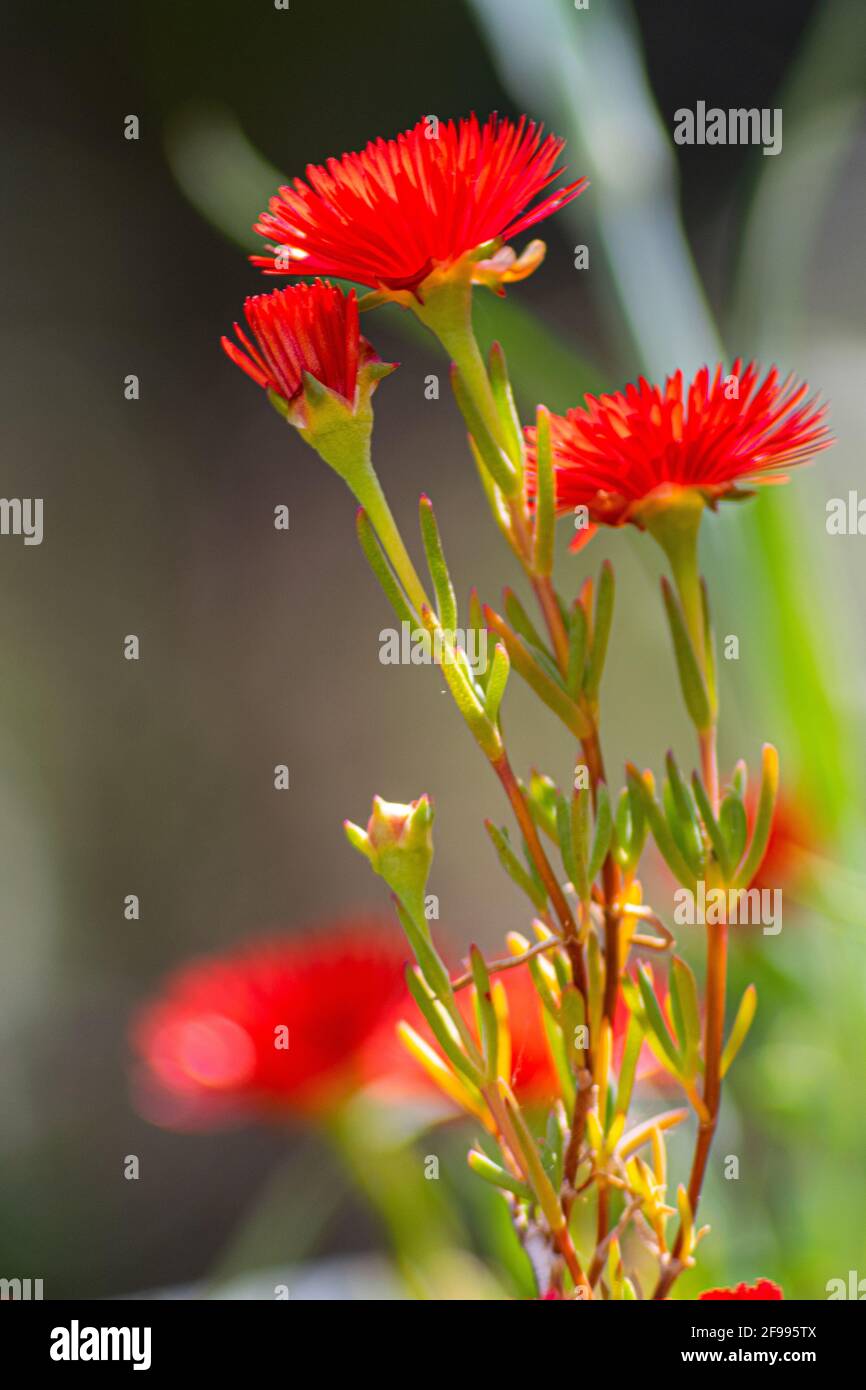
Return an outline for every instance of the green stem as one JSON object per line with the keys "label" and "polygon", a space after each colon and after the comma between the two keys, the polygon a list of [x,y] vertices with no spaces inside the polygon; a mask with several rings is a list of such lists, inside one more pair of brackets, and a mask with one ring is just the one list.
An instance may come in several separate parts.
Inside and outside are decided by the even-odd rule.
{"label": "green stem", "polygon": [[411,603],[419,615],[423,607],[432,607],[404,544],[398,528],[372,464],[367,460],[364,465],[345,480],[367,514],[377,533],[387,556]]}
{"label": "green stem", "polygon": [[700,668],[706,677],[706,655],[702,592],[698,558],[698,536],[704,505],[702,501],[697,501],[666,507],[647,523],[648,529],[662,547],[668,559],[688,630]]}
{"label": "green stem", "polygon": [[464,384],[495,441],[508,454],[508,445],[496,405],[485,362],[477,342],[472,322],[472,283],[467,277],[453,277],[431,290],[425,303],[413,305],[416,316],[432,331],[460,372]]}

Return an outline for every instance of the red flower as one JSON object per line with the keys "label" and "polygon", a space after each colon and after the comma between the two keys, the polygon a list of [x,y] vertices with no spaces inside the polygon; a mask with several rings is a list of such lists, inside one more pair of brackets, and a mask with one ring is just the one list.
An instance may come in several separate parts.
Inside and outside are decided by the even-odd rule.
{"label": "red flower", "polygon": [[529,205],[562,171],[554,168],[565,143],[523,117],[516,125],[493,114],[482,127],[474,114],[468,118],[434,125],[426,118],[395,139],[370,142],[363,151],[307,167],[306,177],[280,189],[254,228],[272,244],[277,255],[252,257],[253,263],[275,273],[290,268],[304,274],[326,274],[345,278],[378,289],[415,291],[435,268],[448,267],[487,242],[508,240],[558,209],[584,190],[584,178]]}
{"label": "red flower", "polygon": [[751,1286],[741,1283],[731,1289],[712,1289],[699,1294],[699,1301],[766,1301],[783,1300],[783,1293],[781,1287],[769,1280],[761,1279]]}
{"label": "red flower", "polygon": [[139,1098],[147,1117],[161,1123],[207,1125],[240,1113],[276,1115],[289,1111],[311,1114],[325,1111],[347,1095],[374,1066],[368,1054],[361,1063],[361,1052],[405,993],[403,970],[406,954],[396,931],[377,920],[363,919],[300,937],[277,937],[187,965],[169,979],[161,994],[141,1010],[132,1027],[132,1044],[143,1064],[139,1076]]}
{"label": "red flower", "polygon": [[298,284],[270,294],[248,297],[243,308],[254,342],[250,340],[238,324],[234,325],[240,348],[225,335],[221,341],[226,354],[261,387],[276,394],[291,406],[303,393],[303,372],[339,395],[352,407],[355,403],[359,369],[365,362],[378,359],[367,341],[360,335],[357,299],[353,290],[346,297],[341,290],[319,280],[310,285]]}
{"label": "red flower", "polygon": [[[783,889],[795,884],[803,872],[807,855],[816,849],[816,832],[814,823],[808,816],[804,802],[780,792],[775,807],[767,845],[763,858],[748,887],[768,890]],[[747,799],[747,812],[750,834],[753,827],[757,811],[758,795],[756,791]]]}
{"label": "red flower", "polygon": [[[684,489],[697,492],[714,508],[720,498],[745,496],[739,485],[787,481],[777,470],[800,464],[833,441],[823,422],[826,407],[805,399],[808,387],[790,376],[783,382],[774,367],[759,385],[759,369],[753,362],[743,369],[739,358],[726,376],[720,364],[711,378],[708,368],[701,368],[685,394],[681,371],[668,378],[663,388],[649,385],[643,378],[620,393],[586,398],[586,408],[578,407],[561,416],[551,415],[551,435],[559,511],[585,506],[590,523],[618,526],[630,522],[643,529],[648,515],[674,501]],[[535,469],[535,427],[526,429],[530,470]]]}

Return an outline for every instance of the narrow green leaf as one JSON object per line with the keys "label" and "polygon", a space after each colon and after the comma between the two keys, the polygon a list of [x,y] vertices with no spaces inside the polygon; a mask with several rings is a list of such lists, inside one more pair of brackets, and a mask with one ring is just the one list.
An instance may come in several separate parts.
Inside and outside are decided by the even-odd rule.
{"label": "narrow green leaf", "polygon": [[534,770],[531,774],[527,795],[530,810],[536,823],[554,842],[559,843],[557,823],[557,805],[560,794],[553,779]]}
{"label": "narrow green leaf", "polygon": [[609,794],[605,783],[599,782],[597,789],[596,813],[592,849],[587,870],[587,876],[591,884],[595,880],[609,851],[613,827],[612,815]]}
{"label": "narrow green leaf", "polygon": [[[575,1096],[575,1085],[568,1060],[565,1041],[561,1027],[561,1020],[552,1016],[549,1010],[545,1009],[542,1014],[542,1023],[562,1094],[562,1099],[569,1113],[573,1111]],[[547,1170],[548,1166],[544,1153],[542,1157]]]}
{"label": "narrow green leaf", "polygon": [[587,867],[590,855],[589,832],[590,794],[587,788],[574,789],[569,806],[570,837],[571,841],[573,861],[577,876],[572,881],[579,898],[585,904],[590,901],[592,880],[589,875]]}
{"label": "narrow green leaf", "polygon": [[431,994],[415,967],[407,965],[405,975],[409,991],[437,1041],[454,1067],[479,1088],[484,1085],[484,1078],[466,1056],[460,1044],[458,1035],[446,1011]]}
{"label": "narrow green leaf", "polygon": [[429,570],[436,595],[439,621],[442,628],[453,635],[457,627],[457,610],[456,597],[441,542],[441,538],[432,503],[427,495],[422,495],[419,504],[420,527]]}
{"label": "narrow green leaf", "polygon": [[459,408],[485,467],[492,479],[506,497],[515,497],[520,485],[519,474],[492,436],[463,380],[458,367],[452,363],[451,374],[452,388]]}
{"label": "narrow green leaf", "polygon": [[497,1074],[498,1036],[498,1023],[492,999],[489,973],[481,951],[474,943],[470,948],[470,961],[475,991],[475,1000],[482,1046],[482,1051],[485,1061],[488,1079],[493,1080]]}
{"label": "narrow green leaf", "polygon": [[379,583],[399,622],[409,624],[410,633],[414,631],[418,624],[398,583],[391,569],[371,522],[363,508],[359,508],[356,513],[356,530],[360,546],[374,575]]}
{"label": "narrow green leaf", "polygon": [[569,621],[569,653],[567,673],[567,689],[575,700],[579,695],[582,687],[587,643],[587,619],[582,605],[578,602],[573,607]]}
{"label": "narrow green leaf", "polygon": [[564,1153],[563,1134],[556,1109],[551,1109],[547,1122],[544,1150],[542,1157],[544,1165],[552,1184],[557,1191],[560,1187],[562,1180],[562,1169]]}
{"label": "narrow green leaf", "polygon": [[612,622],[615,593],[614,573],[610,562],[606,560],[601,567],[596,598],[591,649],[583,685],[584,692],[589,700],[593,701],[597,699],[604,668]]}
{"label": "narrow green leaf", "polygon": [[430,936],[420,929],[412,919],[401,903],[395,898],[396,909],[402,926],[424,979],[432,995],[446,1004],[454,999],[448,970],[438,954]]}
{"label": "narrow green leaf", "polygon": [[556,810],[558,841],[565,870],[572,885],[577,889],[580,872],[575,855],[571,831],[571,813],[569,803],[565,797],[560,795],[557,799]]}
{"label": "narrow green leaf", "polygon": [[554,553],[555,515],[555,482],[550,430],[550,414],[546,406],[538,405],[536,417],[536,487],[533,562],[533,570],[536,575],[546,577],[552,573]]}
{"label": "narrow green leaf", "polygon": [[733,877],[744,853],[748,837],[748,823],[745,807],[741,799],[735,793],[731,793],[722,801],[719,820],[721,833],[725,842],[728,865],[726,881]]}
{"label": "narrow green leaf", "polygon": [[620,1070],[615,1113],[623,1115],[627,1114],[633,1089],[639,1057],[644,1035],[644,1030],[638,1015],[631,1011],[628,1025]]}
{"label": "narrow green leaf", "polygon": [[591,728],[586,717],[560,684],[544,671],[526,646],[497,613],[486,605],[484,611],[487,624],[505,644],[513,667],[533,689],[539,697],[561,720],[578,739],[587,737]]}
{"label": "narrow green leaf", "polygon": [[534,956],[528,963],[530,974],[537,993],[546,1011],[558,1027],[560,1016],[556,1000],[545,976],[538,958]]}
{"label": "narrow green leaf", "polygon": [[754,984],[750,984],[746,989],[742,997],[734,1022],[731,1033],[726,1044],[721,1058],[720,1073],[723,1078],[735,1058],[751,1026],[757,1007],[757,992]]}
{"label": "narrow green leaf", "polygon": [[552,1186],[541,1161],[536,1142],[519,1107],[515,1104],[509,1093],[504,1092],[502,1099],[516,1133],[525,1167],[538,1203],[551,1230],[555,1232],[562,1230],[566,1223],[564,1214],[557,1195]]}
{"label": "narrow green leaf", "polygon": [[473,1172],[486,1182],[527,1202],[534,1202],[535,1198],[531,1188],[478,1150],[470,1149],[467,1156],[468,1163]]}
{"label": "narrow green leaf", "polygon": [[686,962],[678,957],[674,957],[670,977],[671,997],[680,1019],[679,1025],[681,1049],[685,1058],[685,1073],[690,1078],[696,1074],[701,1042],[700,1012],[696,980],[693,972]]}
{"label": "narrow green leaf", "polygon": [[670,1034],[654,991],[653,985],[644,967],[639,965],[637,975],[638,985],[649,1029],[658,1044],[666,1055],[677,1074],[681,1073],[683,1062]]}
{"label": "narrow green leaf", "polygon": [[515,632],[539,652],[543,652],[548,655],[545,643],[515,592],[509,587],[504,587],[503,594],[506,618]]}
{"label": "narrow green leaf", "polygon": [[525,467],[525,452],[524,437],[515,403],[504,352],[499,342],[495,341],[491,347],[488,358],[488,371],[494,399],[511,460],[521,477]]}
{"label": "narrow green leaf", "polygon": [[752,839],[748,852],[737,874],[736,887],[747,887],[760,866],[764,856],[771,831],[778,789],[779,769],[778,753],[773,745],[765,744],[762,750],[762,782]]}
{"label": "narrow green leaf", "polygon": [[590,932],[587,944],[588,976],[588,995],[590,1045],[594,1049],[598,1046],[601,1034],[601,1023],[603,1011],[603,1000],[605,985],[605,966],[596,932]]}
{"label": "narrow green leaf", "polygon": [[569,984],[563,989],[561,998],[560,1023],[570,1069],[574,1075],[585,1066],[585,1053],[582,1043],[583,1034],[577,1031],[584,1028],[586,1023],[584,999],[575,985]]}
{"label": "narrow green leaf", "polygon": [[684,857],[697,877],[703,876],[705,852],[696,808],[690,792],[683,780],[673,754],[669,751],[666,758],[667,779],[663,787],[663,799],[670,829]]}
{"label": "narrow green leaf", "polygon": [[537,911],[544,911],[547,899],[546,892],[539,892],[538,886],[520,862],[509,844],[506,833],[487,819],[484,824],[501,863],[506,872],[517,885],[528,897]]}
{"label": "narrow green leaf", "polygon": [[698,773],[694,772],[692,778],[692,787],[702,822],[726,881],[729,877],[733,866],[729,861],[728,848],[718,822],[713,814],[708,796]]}
{"label": "narrow green leaf", "polygon": [[442,658],[440,666],[458,710],[484,753],[491,761],[502,755],[502,743],[497,727],[488,717],[468,669],[465,659],[440,627],[430,610],[424,605],[420,616],[425,627],[435,640],[438,630],[442,652]]}
{"label": "narrow green leaf", "polygon": [[492,723],[496,723],[510,672],[510,661],[504,644],[497,643],[494,650],[494,655],[486,687],[485,704],[485,711]]}
{"label": "narrow green leaf", "polygon": [[708,591],[706,582],[702,577],[701,582],[701,589],[704,637],[704,654],[706,677],[706,685],[710,706],[711,720],[715,721],[718,711],[718,706],[715,651],[715,639],[710,612]]}
{"label": "narrow green leaf", "polygon": [[680,682],[685,702],[692,721],[700,732],[711,727],[712,717],[709,699],[703,676],[690,639],[679,602],[666,578],[662,578],[662,589],[664,602],[672,637]]}
{"label": "narrow green leaf", "polygon": [[627,764],[627,782],[633,795],[643,808],[657,846],[662,855],[675,877],[686,887],[693,890],[695,886],[695,876],[673,839],[665,819],[652,792],[639,772],[632,764]]}

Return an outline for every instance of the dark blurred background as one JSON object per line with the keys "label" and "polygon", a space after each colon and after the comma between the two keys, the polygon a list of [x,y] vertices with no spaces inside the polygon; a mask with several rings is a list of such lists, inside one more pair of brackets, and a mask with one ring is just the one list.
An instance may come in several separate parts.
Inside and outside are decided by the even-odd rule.
{"label": "dark blurred background", "polygon": [[[723,755],[756,760],[763,739],[776,739],[827,858],[849,875],[790,919],[782,938],[748,944],[734,981],[759,977],[767,1004],[723,1137],[751,1156],[737,1208],[717,1210],[713,1272],[738,1278],[766,1272],[809,1298],[864,1257],[863,1167],[864,905],[862,887],[863,539],[826,536],[823,503],[860,482],[865,415],[863,6],[841,0],[639,4],[465,3],[361,5],[294,0],[286,13],[267,0],[27,5],[4,3],[3,495],[44,497],[45,543],[0,540],[0,882],[0,1274],[44,1277],[47,1297],[104,1297],[210,1277],[285,1162],[286,1137],[251,1129],[218,1136],[167,1134],[143,1123],[128,1099],[126,1030],[129,1014],[176,962],[276,924],[297,927],[385,904],[381,886],[344,844],[341,819],[364,820],[371,797],[435,796],[441,929],[459,950],[471,936],[492,947],[524,919],[506,881],[498,879],[481,820],[499,811],[496,789],[431,671],[379,665],[379,630],[391,621],[356,548],[350,498],[220,353],[219,338],[262,282],[244,258],[257,239],[247,230],[280,176],[409,126],[422,115],[528,111],[568,137],[569,168],[594,180],[589,193],[543,228],[549,259],[533,279],[480,308],[482,335],[503,334],[525,406],[575,404],[583,390],[743,351],[805,374],[831,399],[839,446],[780,496],[708,521],[705,556],[722,631],[741,635],[740,666],[724,672]],[[410,538],[418,492],[432,493],[455,575],[490,598],[515,577],[489,522],[435,347],[390,308],[364,322],[381,355],[403,365],[378,391],[376,445],[381,479]],[[657,601],[657,558],[628,536],[561,563],[567,595],[607,552],[616,559],[620,600],[606,687],[607,762],[658,765],[671,741],[690,758]],[[673,111],[701,100],[720,106],[784,107],[784,150],[773,159],[753,147],[674,148]],[[515,687],[507,715],[517,763],[568,776],[569,744]],[[347,1197],[317,1241],[320,1254],[366,1249],[382,1241],[361,1203]],[[328,1163],[309,1137],[287,1140],[306,1172]],[[140,1155],[142,1181],[123,1180],[125,1154]],[[274,792],[274,764],[289,764],[291,791]],[[441,373],[441,400],[424,400],[424,376]],[[590,271],[573,270],[573,244],[587,242]],[[292,509],[287,535],[271,525],[278,502]],[[124,920],[123,899],[140,895],[141,921]],[[122,659],[128,633],[142,642],[138,663]],[[124,400],[126,374],[140,376],[140,400]],[[123,139],[126,115],[140,117],[140,140]],[[255,1260],[280,1259],[279,1238]]]}

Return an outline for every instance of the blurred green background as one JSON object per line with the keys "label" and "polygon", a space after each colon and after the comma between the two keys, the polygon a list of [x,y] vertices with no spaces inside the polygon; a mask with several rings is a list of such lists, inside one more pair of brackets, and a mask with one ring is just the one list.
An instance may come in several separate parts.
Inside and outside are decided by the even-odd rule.
{"label": "blurred green background", "polygon": [[[795,1297],[822,1298],[828,1280],[866,1271],[864,1044],[866,1040],[866,882],[862,796],[866,631],[864,538],[827,536],[825,502],[861,485],[866,327],[864,286],[866,13],[858,0],[737,0],[725,5],[501,0],[421,6],[236,0],[26,5],[6,2],[4,311],[2,322],[3,495],[45,498],[44,545],[0,541],[0,752],[0,1056],[0,1275],[44,1278],[47,1297],[102,1297],[241,1274],[311,1255],[328,1259],[384,1247],[382,1231],[315,1139],[247,1129],[226,1135],[171,1135],[145,1125],[128,1102],[126,1028],[130,1011],[175,963],[277,923],[293,927],[385,903],[377,884],[342,839],[341,818],[363,819],[372,793],[403,801],[429,790],[438,806],[435,878],[444,934],[460,950],[471,936],[497,951],[506,930],[525,925],[520,903],[495,868],[481,819],[500,814],[497,790],[429,670],[380,666],[378,632],[389,620],[354,542],[353,509],[341,485],[285,429],[221,353],[217,341],[261,282],[240,253],[276,177],[409,126],[421,115],[527,111],[566,137],[569,168],[592,179],[589,192],[543,228],[549,258],[534,279],[478,306],[482,336],[504,339],[524,407],[573,405],[584,391],[743,353],[803,374],[830,399],[837,446],[786,488],[707,521],[702,544],[719,634],[737,633],[741,657],[722,669],[722,763],[779,743],[785,784],[812,824],[816,857],[802,903],[786,898],[783,934],[734,941],[731,994],[757,981],[759,1016],[729,1088],[702,1215],[714,1228],[681,1292],[767,1274]],[[384,486],[409,537],[419,490],[433,495],[455,576],[490,599],[516,575],[490,525],[449,394],[425,400],[424,376],[445,366],[395,309],[365,322],[382,356],[403,364],[377,395],[377,456]],[[567,596],[606,553],[616,561],[619,600],[604,693],[607,766],[659,765],[669,744],[692,765],[657,596],[658,559],[638,537],[615,535],[560,563]],[[772,159],[753,147],[673,147],[673,111],[696,104],[783,108],[783,153]],[[515,763],[567,778],[572,749],[514,681],[507,716]],[[465,1132],[435,1138],[471,1245],[509,1257],[496,1202],[464,1181]],[[342,1263],[324,1264],[318,1294],[361,1296]],[[291,793],[274,793],[272,767],[290,765]],[[740,1181],[721,1179],[721,1156],[740,1155]],[[125,633],[140,635],[140,663],[121,659]],[[140,1155],[142,1180],[124,1181],[123,1156]],[[288,535],[271,526],[278,502],[292,508]],[[125,894],[141,896],[141,921],[123,919]],[[141,140],[123,139],[125,115],[140,116]],[[140,401],[123,399],[127,373],[141,377]],[[589,245],[590,269],[574,270],[575,245]]]}

